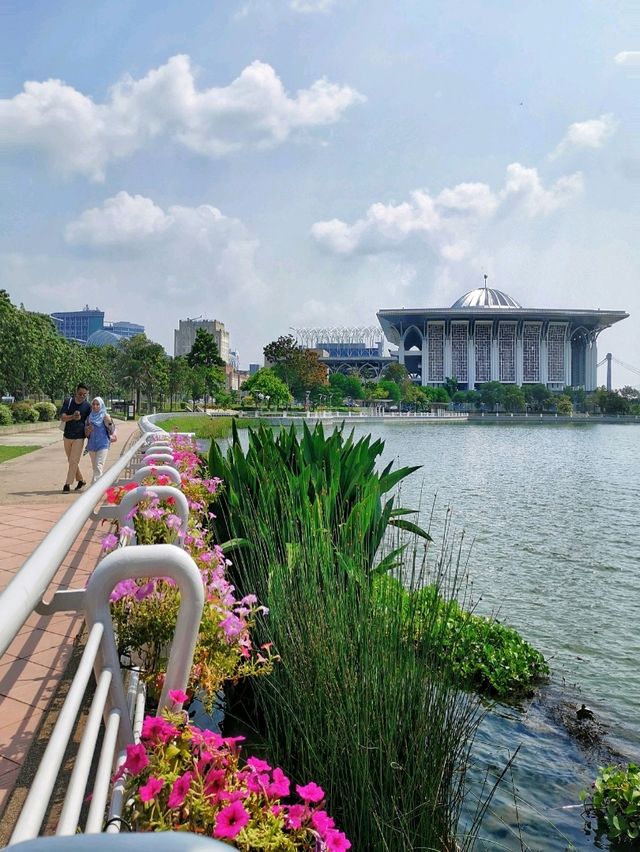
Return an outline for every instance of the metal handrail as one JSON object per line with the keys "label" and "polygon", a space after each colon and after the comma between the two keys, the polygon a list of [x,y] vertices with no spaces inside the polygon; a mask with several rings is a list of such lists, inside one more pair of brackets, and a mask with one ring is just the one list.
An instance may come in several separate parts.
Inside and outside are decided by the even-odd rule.
{"label": "metal handrail", "polygon": [[[4,652],[32,612],[83,611],[89,635],[77,670],[9,843],[23,849],[62,849],[72,842],[77,849],[112,848],[115,838],[105,836],[82,839],[75,836],[103,721],[104,731],[85,830],[88,834],[102,831],[113,769],[124,762],[126,745],[139,739],[144,711],[144,686],[136,670],[127,673],[129,684],[124,684],[112,624],[109,599],[115,585],[124,579],[148,577],[171,577],[180,590],[180,608],[159,707],[170,706],[169,690],[186,690],[204,604],[204,591],[200,573],[192,557],[175,545],[147,545],[122,548],[104,557],[92,574],[85,589],[58,590],[47,604],[41,600],[67,553],[88,519],[116,515],[119,520],[149,489],[143,486],[127,494],[120,505],[93,510],[108,488],[154,445],[157,427],[141,421],[142,432],[153,430],[154,436],[143,434],[93,487],[89,488],[57,523],[0,596],[0,654]],[[97,684],[56,830],[64,847],[53,838],[36,838],[53,793],[62,761],[93,672]],[[165,848],[192,852],[196,850],[229,848],[216,841],[203,841],[193,835],[170,835],[163,838],[123,835],[116,848],[133,845],[138,850]],[[111,796],[109,833],[118,830],[125,786],[120,778]],[[183,493],[167,486],[155,486],[154,493],[170,492],[176,502],[175,511],[186,529],[189,505]],[[178,471],[171,467],[167,472],[172,480]]]}
{"label": "metal handrail", "polygon": [[19,631],[41,601],[64,559],[86,523],[92,516],[95,507],[107,491],[120,477],[146,439],[143,434],[134,445],[70,506],[0,594],[0,658],[5,653]]}

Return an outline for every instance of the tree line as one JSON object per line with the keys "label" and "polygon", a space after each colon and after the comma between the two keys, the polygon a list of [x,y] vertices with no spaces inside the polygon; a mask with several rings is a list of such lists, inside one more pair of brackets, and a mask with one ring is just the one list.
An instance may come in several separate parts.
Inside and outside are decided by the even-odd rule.
{"label": "tree line", "polygon": [[203,329],[198,329],[194,346],[188,355],[175,358],[167,355],[162,346],[142,334],[122,339],[117,346],[86,346],[66,339],[59,334],[51,317],[14,306],[6,290],[0,290],[0,391],[18,401],[46,397],[54,403],[60,402],[80,382],[88,384],[92,393],[108,399],[126,399],[135,401],[137,410],[157,404],[163,407],[180,398],[198,399],[212,397],[223,405],[229,396],[225,390],[224,361],[220,358],[214,336]]}

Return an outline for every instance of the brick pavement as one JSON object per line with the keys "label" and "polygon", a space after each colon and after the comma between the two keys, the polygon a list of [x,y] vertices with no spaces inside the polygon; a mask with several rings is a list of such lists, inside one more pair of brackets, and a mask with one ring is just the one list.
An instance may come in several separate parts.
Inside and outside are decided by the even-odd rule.
{"label": "brick pavement", "polygon": [[[15,784],[36,731],[56,690],[82,625],[81,617],[64,614],[41,616],[34,614],[27,621],[0,662],[0,815]],[[67,467],[60,430],[40,432],[38,443],[48,444],[29,454],[0,464],[0,593],[76,497],[75,493],[63,494],[61,490]],[[89,521],[65,558],[47,594],[48,599],[57,588],[83,588],[98,559],[102,532],[95,521]],[[128,438],[137,434],[137,423],[118,423],[119,442],[110,451],[107,466],[118,458]],[[89,458],[84,458],[80,466],[87,478],[90,468]],[[12,433],[11,443],[20,443]],[[29,432],[28,437],[33,440],[34,432]]]}

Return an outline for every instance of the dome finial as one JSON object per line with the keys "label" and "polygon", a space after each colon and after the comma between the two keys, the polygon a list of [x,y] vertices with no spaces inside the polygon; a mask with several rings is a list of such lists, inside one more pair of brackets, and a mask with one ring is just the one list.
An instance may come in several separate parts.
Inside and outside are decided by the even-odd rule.
{"label": "dome finial", "polygon": [[487,285],[488,275],[487,273],[484,273],[484,282],[485,290],[487,289]]}

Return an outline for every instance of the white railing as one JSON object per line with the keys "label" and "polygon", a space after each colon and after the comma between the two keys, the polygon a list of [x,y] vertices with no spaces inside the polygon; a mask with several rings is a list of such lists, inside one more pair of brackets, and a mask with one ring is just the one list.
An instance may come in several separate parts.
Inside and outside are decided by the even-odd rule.
{"label": "white railing", "polygon": [[[101,837],[108,805],[107,833],[118,832],[124,796],[124,781],[111,782],[113,772],[124,760],[126,745],[138,739],[144,712],[144,691],[137,670],[129,671],[125,682],[121,671],[108,601],[115,585],[125,579],[147,577],[172,577],[180,591],[180,608],[159,707],[168,706],[168,690],[186,690],[204,602],[204,591],[197,565],[185,551],[173,545],[149,545],[121,548],[103,558],[93,573],[85,589],[58,590],[46,604],[42,599],[72,545],[88,520],[107,516],[122,523],[133,506],[149,492],[144,485],[128,493],[119,506],[103,506],[95,513],[95,506],[123,473],[132,474],[134,481],[140,481],[152,471],[167,474],[177,485],[181,479],[172,464],[155,465],[157,452],[167,447],[165,434],[143,418],[140,425],[144,433],[122,457],[70,507],[25,563],[0,596],[0,656],[4,653],[33,611],[45,615],[66,611],[83,613],[88,635],[81,659],[8,845],[31,852],[73,848],[80,852],[123,848],[139,850],[190,852],[228,848],[219,842],[187,835]],[[95,677],[95,690],[56,829],[61,838],[37,838],[58,780],[58,774],[93,673]],[[85,837],[76,835],[91,770],[96,763],[91,802],[84,827]],[[184,494],[171,487],[171,494],[176,500],[175,511],[186,530],[189,508]],[[158,486],[151,490],[161,498],[169,486]],[[104,732],[99,755],[95,750],[101,728]]]}

